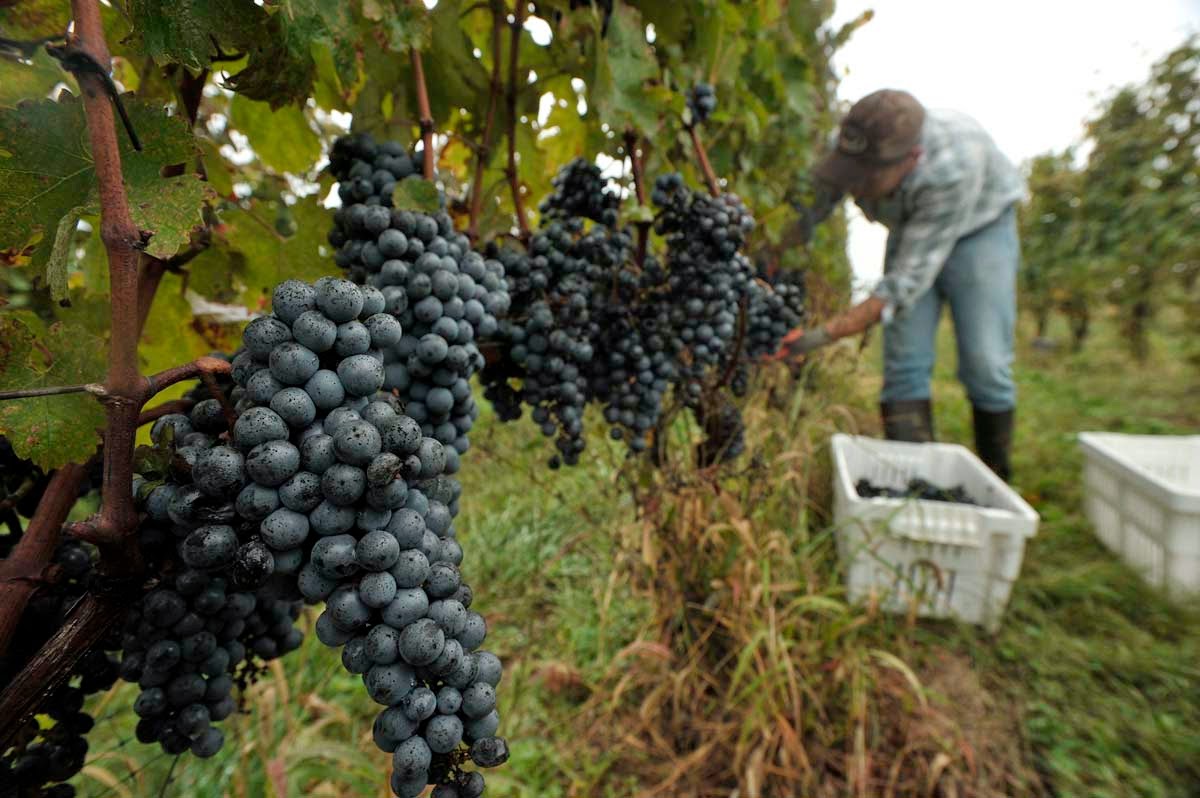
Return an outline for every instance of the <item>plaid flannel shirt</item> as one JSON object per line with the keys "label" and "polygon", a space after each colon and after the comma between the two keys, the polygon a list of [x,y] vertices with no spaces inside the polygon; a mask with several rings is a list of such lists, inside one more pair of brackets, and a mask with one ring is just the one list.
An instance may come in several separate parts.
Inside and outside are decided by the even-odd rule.
{"label": "plaid flannel shirt", "polygon": [[1023,180],[1014,165],[1001,153],[985,130],[972,118],[954,111],[927,110],[920,141],[924,152],[916,167],[893,194],[878,201],[857,201],[867,218],[884,224],[889,230],[884,267],[885,274],[872,293],[886,302],[883,319],[887,323],[896,313],[903,313],[913,302],[931,288],[957,241],[992,222],[1024,194]]}

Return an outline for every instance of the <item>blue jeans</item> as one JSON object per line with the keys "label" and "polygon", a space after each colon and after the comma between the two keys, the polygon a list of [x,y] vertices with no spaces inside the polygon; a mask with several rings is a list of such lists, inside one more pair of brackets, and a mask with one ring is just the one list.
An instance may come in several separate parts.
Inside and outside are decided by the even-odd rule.
{"label": "blue jeans", "polygon": [[936,331],[943,303],[950,304],[958,350],[958,375],[972,404],[987,412],[1002,412],[1015,407],[1015,388],[1012,375],[1014,329],[1016,312],[1016,277],[1020,256],[1015,207],[1011,207],[992,223],[958,240],[932,287],[905,311],[884,327],[884,376],[882,401],[921,400],[930,398],[930,379],[934,364]]}

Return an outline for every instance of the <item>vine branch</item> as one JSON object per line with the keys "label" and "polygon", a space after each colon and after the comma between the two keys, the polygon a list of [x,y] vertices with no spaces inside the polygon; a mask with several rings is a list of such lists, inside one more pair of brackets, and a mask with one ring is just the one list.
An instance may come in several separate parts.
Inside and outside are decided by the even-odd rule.
{"label": "vine branch", "polygon": [[[138,370],[137,347],[139,337],[138,286],[141,233],[130,216],[112,108],[102,76],[85,71],[77,75],[82,92],[91,152],[97,177],[101,210],[100,233],[108,255],[111,289],[111,341],[105,389],[107,393],[102,495],[102,503],[95,525],[113,540],[125,539],[125,545],[111,551],[102,551],[102,568],[113,573],[133,573],[140,567],[140,557],[132,534],[138,521],[132,498],[133,456],[138,416],[145,399],[145,383]],[[74,29],[70,44],[107,70],[111,60],[105,39],[98,0],[71,0]]]}
{"label": "vine branch", "polygon": [[205,356],[188,363],[173,367],[146,377],[147,389],[141,404],[168,387],[182,381],[191,379],[202,378],[212,375],[229,373],[232,367],[231,363],[216,357]]}
{"label": "vine branch", "polygon": [[89,651],[120,618],[130,603],[130,598],[122,593],[97,594],[90,591],[67,618],[64,623],[13,679],[0,694],[0,716],[6,720],[0,727],[0,750],[4,750],[23,727],[23,720],[36,711],[44,696],[68,676],[80,658]]}
{"label": "vine branch", "polygon": [[530,234],[529,224],[526,217],[517,167],[516,148],[517,107],[519,52],[520,39],[523,26],[525,10],[524,2],[520,0],[516,3],[511,28],[507,96],[507,108],[509,116],[509,141],[507,174],[513,198],[514,208],[522,241],[527,241]]}
{"label": "vine branch", "polygon": [[689,125],[687,128],[704,177],[711,196],[715,197],[720,195],[719,183],[710,162],[705,149],[695,125]]}
{"label": "vine branch", "polygon": [[[76,464],[70,464],[54,472],[25,533],[13,548],[9,556],[0,562],[0,656],[4,655],[21,618],[28,601],[38,583],[30,578],[40,576],[51,560],[58,544],[61,527],[77,497],[86,475],[86,467]],[[3,712],[0,717],[14,717]]]}
{"label": "vine branch", "polygon": [[[98,185],[101,214],[99,233],[107,254],[110,273],[110,347],[105,384],[19,392],[25,397],[89,391],[105,403],[106,423],[102,450],[103,466],[102,504],[99,513],[80,527],[98,534],[102,592],[91,591],[72,611],[64,623],[0,694],[0,750],[5,750],[44,696],[70,673],[75,663],[107,632],[142,589],[142,562],[135,535],[138,519],[131,492],[136,429],[143,422],[142,405],[160,389],[191,374],[210,375],[229,369],[229,364],[209,357],[146,379],[138,372],[137,345],[161,273],[195,256],[193,251],[167,261],[145,257],[146,285],[141,283],[139,272],[144,238],[132,219],[125,190],[113,106],[124,114],[108,74],[110,59],[97,0],[71,0],[73,29],[60,55],[70,58],[82,93],[90,147]],[[71,463],[55,471],[24,535],[0,566],[0,656],[6,651],[31,594],[38,586],[58,544],[67,515],[78,498],[90,466]],[[204,81],[198,78],[184,86],[183,100],[190,120],[195,121]],[[166,404],[145,415],[161,413]],[[125,124],[138,149],[131,126]]]}
{"label": "vine branch", "polygon": [[106,395],[106,390],[103,385],[95,383],[41,388],[19,389],[4,391],[0,391],[0,401],[5,400],[61,395],[79,393],[89,393],[100,398]]}
{"label": "vine branch", "polygon": [[[635,193],[639,206],[646,206],[646,197],[644,181],[644,167],[638,147],[639,136],[634,129],[630,128],[625,131],[624,137],[626,149],[629,154],[634,181]],[[640,270],[644,266],[648,242],[649,222],[641,221],[636,224],[637,238],[635,262]]]}
{"label": "vine branch", "polygon": [[493,55],[487,108],[481,142],[476,154],[475,174],[472,182],[470,200],[468,234],[472,241],[476,241],[478,237],[478,227],[482,209],[483,197],[483,180],[485,171],[491,156],[492,139],[496,108],[501,91],[501,76],[503,8],[498,0],[491,0],[490,4],[493,16],[492,37],[492,49]]}
{"label": "vine branch", "polygon": [[433,181],[435,172],[434,165],[433,138],[434,123],[431,112],[420,50],[412,49],[411,57],[417,92],[419,120],[423,143],[423,173],[426,180]]}

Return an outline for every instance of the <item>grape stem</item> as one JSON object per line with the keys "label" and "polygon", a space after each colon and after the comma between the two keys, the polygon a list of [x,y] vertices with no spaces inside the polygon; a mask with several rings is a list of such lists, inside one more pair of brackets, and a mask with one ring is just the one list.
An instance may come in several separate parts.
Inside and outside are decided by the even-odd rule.
{"label": "grape stem", "polygon": [[[146,387],[139,408],[152,397],[168,387],[182,381],[199,378],[209,378],[217,374],[228,374],[232,367],[230,362],[212,356],[204,356],[192,362],[173,367],[146,377]],[[216,393],[221,395],[221,391],[217,389]]]}
{"label": "grape stem", "polygon": [[432,181],[435,177],[433,143],[434,121],[432,117],[420,50],[412,49],[411,57],[417,93],[419,120],[423,144],[423,174],[425,179]]}
{"label": "grape stem", "polygon": [[[646,197],[644,181],[644,167],[638,146],[639,136],[634,128],[628,128],[624,134],[626,149],[629,154],[634,181],[635,193],[639,206],[646,206]],[[635,261],[639,270],[643,268],[647,250],[650,223],[645,221],[636,223],[637,235],[637,241]]]}
{"label": "grape stem", "polygon": [[[86,468],[77,464],[69,464],[55,471],[51,478],[40,503],[24,534],[13,548],[9,556],[0,562],[0,657],[5,654],[28,601],[38,584],[28,578],[40,575],[49,563],[58,544],[61,528],[86,477]],[[17,717],[5,712],[0,716],[12,720],[0,725],[0,737],[21,726],[16,721]],[[0,739],[0,750],[6,747],[6,741]]]}
{"label": "grape stem", "polygon": [[516,143],[519,48],[526,5],[522,2],[516,2],[511,27],[507,96],[507,104],[509,128],[508,135],[509,141],[507,175],[510,185],[517,222],[521,240],[527,242],[530,234],[529,224],[526,216],[517,167]]}
{"label": "grape stem", "polygon": [[711,196],[715,197],[721,195],[719,184],[710,162],[705,148],[701,140],[696,126],[691,124],[687,128],[704,177]]}
{"label": "grape stem", "polygon": [[490,5],[493,17],[491,42],[493,55],[487,109],[480,144],[477,150],[474,178],[472,182],[470,200],[468,234],[473,242],[478,239],[478,229],[483,203],[483,181],[485,172],[492,153],[492,140],[496,106],[502,91],[500,69],[501,69],[502,27],[504,23],[504,12],[499,0],[491,0]]}

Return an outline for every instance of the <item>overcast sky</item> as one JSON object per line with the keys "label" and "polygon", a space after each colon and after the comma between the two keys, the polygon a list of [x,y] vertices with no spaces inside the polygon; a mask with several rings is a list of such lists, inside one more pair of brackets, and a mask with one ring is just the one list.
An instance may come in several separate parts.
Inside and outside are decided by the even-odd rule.
{"label": "overcast sky", "polygon": [[[1146,78],[1151,64],[1183,40],[1188,33],[1200,31],[1200,0],[1143,0],[1133,3],[1104,0],[1007,0],[998,3],[975,0],[839,0],[832,24],[836,27],[873,7],[875,18],[857,31],[837,58],[841,98],[850,102],[881,87],[910,90],[925,106],[957,109],[973,116],[988,129],[1002,150],[1017,164],[1048,149],[1061,149],[1081,139],[1083,122],[1110,88]],[[886,230],[863,219],[851,202],[846,205],[851,212],[850,257],[859,280],[868,288],[880,275]]]}

